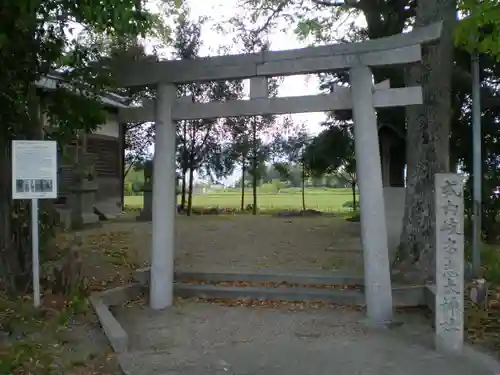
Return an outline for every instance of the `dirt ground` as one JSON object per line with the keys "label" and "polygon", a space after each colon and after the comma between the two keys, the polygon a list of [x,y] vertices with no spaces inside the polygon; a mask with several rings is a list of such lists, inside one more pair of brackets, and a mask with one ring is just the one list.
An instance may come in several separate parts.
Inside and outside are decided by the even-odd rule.
{"label": "dirt ground", "polygon": [[232,306],[188,300],[179,300],[170,308],[163,311],[153,311],[143,304],[128,305],[115,311],[117,318],[130,336],[131,346],[129,352],[120,356],[122,366],[132,374],[150,375],[167,374],[197,375],[202,374],[272,374],[303,375],[342,374],[401,375],[424,374],[485,375],[491,373],[477,364],[459,356],[448,357],[435,352],[432,347],[433,335],[430,324],[419,314],[406,312],[397,314],[397,319],[405,324],[385,330],[370,327],[363,323],[364,313],[348,308],[328,305],[306,304],[275,304],[271,306]]}
{"label": "dirt ground", "polygon": [[[237,215],[233,216],[179,216],[176,225],[176,269],[187,271],[224,272],[263,272],[319,274],[341,269],[358,274],[362,273],[358,224],[346,222],[343,218],[330,216],[285,218],[266,216]],[[50,309],[60,311],[52,319],[36,318],[37,326],[44,326],[45,331],[57,331],[57,335],[38,335],[39,328],[33,327],[34,337],[29,332],[24,323],[19,322],[22,330],[26,331],[22,343],[28,342],[31,348],[43,347],[49,349],[33,351],[24,361],[46,361],[34,370],[29,367],[33,374],[45,374],[48,368],[64,366],[63,372],[70,375],[91,374],[120,374],[116,359],[89,305],[85,306],[66,323],[61,326],[57,321],[64,311],[75,310],[53,305],[52,296],[60,306],[59,297],[47,295],[44,304]],[[135,269],[149,263],[152,223],[136,222],[133,215],[127,215],[116,221],[103,223],[102,227],[80,231],[83,242],[80,253],[83,266],[83,273],[89,283],[89,292],[98,291],[130,282]],[[57,238],[54,245],[63,254],[75,233],[61,233]],[[0,366],[3,358],[7,360],[18,355],[13,346],[3,346],[0,341]],[[37,316],[30,307],[25,317]],[[0,326],[8,319],[0,319]],[[31,305],[28,299],[25,304]]]}
{"label": "dirt ground", "polygon": [[[359,236],[359,224],[348,222],[341,217],[329,216],[284,218],[268,216],[232,215],[230,216],[178,216],[176,224],[176,269],[184,271],[211,272],[265,272],[311,274],[326,274],[333,270],[343,270],[357,274],[362,274],[362,257]],[[86,248],[96,248],[100,251],[117,254],[118,258],[127,255],[130,262],[136,266],[149,264],[152,227],[151,223],[138,222],[123,219],[118,222],[105,223],[102,228],[85,231]]]}
{"label": "dirt ground", "polygon": [[[356,275],[362,274],[362,256],[360,251],[359,224],[346,221],[340,216],[298,217],[288,218],[280,217],[243,215],[229,216],[178,216],[176,224],[176,270],[215,272],[266,272],[306,274],[327,274],[333,270],[340,270]],[[16,304],[27,310],[23,311],[9,302],[7,306],[0,305],[0,369],[11,360],[28,365],[29,372],[12,372],[16,374],[48,374],[47,369],[56,363],[65,367],[64,373],[69,375],[98,374],[120,374],[114,356],[91,308],[84,300],[75,301],[58,301],[58,296],[45,295],[44,306],[52,317],[42,316],[31,308],[29,296]],[[100,228],[88,229],[81,232],[83,241],[81,252],[84,274],[89,281],[89,293],[130,282],[135,269],[149,263],[152,223],[136,222],[133,215],[127,214],[118,221],[104,223]],[[500,308],[500,289],[492,287],[489,307],[485,312],[467,304],[467,330],[470,341],[486,346],[498,352],[500,345],[497,334]],[[75,233],[62,233],[56,238],[55,246],[63,250]],[[14,334],[16,340],[13,346],[6,344],[7,323],[20,327]],[[45,340],[40,341],[40,327],[45,327],[41,334]],[[30,331],[38,332],[32,340]],[[54,302],[59,305],[64,302],[64,306],[51,306]],[[82,306],[75,310],[75,302]],[[62,316],[64,322],[70,318],[66,323],[58,322]],[[47,335],[43,332],[51,332],[56,334]]]}
{"label": "dirt ground", "polygon": [[[282,217],[242,215],[230,216],[178,216],[176,223],[176,270],[215,272],[266,272],[306,274],[327,274],[333,270],[340,270],[356,275],[362,275],[362,256],[360,251],[359,224],[346,221],[340,216],[298,217],[286,218]],[[103,223],[102,227],[81,231],[83,242],[81,250],[84,274],[89,281],[89,293],[130,282],[135,269],[149,263],[152,223],[136,222],[133,214],[127,214],[119,220]],[[87,306],[62,327],[58,324],[57,335],[41,346],[38,340],[30,344],[30,348],[49,348],[43,351],[31,352],[22,351],[25,357],[19,359],[31,363],[52,357],[60,363],[62,358],[66,364],[64,373],[72,375],[89,374],[120,374],[115,358],[91,308]],[[494,341],[487,346],[497,349],[500,345],[496,338],[499,304],[492,305],[488,311],[477,313],[468,312],[468,334],[472,342]],[[2,364],[2,358],[17,358],[18,352],[2,345],[0,336],[0,369]],[[67,246],[74,234],[65,233],[58,236],[56,242],[58,249]],[[48,365],[28,373],[47,374],[47,366],[54,366],[49,359]],[[53,324],[48,325],[44,317],[40,323],[48,326],[47,330],[56,332]],[[2,322],[9,319],[0,313],[0,334],[2,330]],[[485,337],[487,329],[495,339]],[[4,353],[2,348],[9,349],[9,353]],[[24,349],[26,340],[20,342]],[[500,299],[492,297],[492,302]],[[32,305],[28,299],[25,304]]]}

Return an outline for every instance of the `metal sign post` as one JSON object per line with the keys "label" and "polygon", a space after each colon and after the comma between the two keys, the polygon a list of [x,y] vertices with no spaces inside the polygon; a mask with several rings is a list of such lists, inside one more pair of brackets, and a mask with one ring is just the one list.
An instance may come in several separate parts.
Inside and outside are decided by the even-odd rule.
{"label": "metal sign post", "polygon": [[33,302],[35,307],[39,307],[41,303],[40,282],[39,245],[39,199],[53,199],[57,198],[57,143],[54,141],[12,141],[12,195],[13,199],[27,199],[31,200],[31,224],[32,246],[33,293]]}
{"label": "metal sign post", "polygon": [[39,260],[39,225],[38,198],[31,199],[31,224],[32,228],[31,232],[32,236],[32,258],[33,280],[33,299],[35,308],[40,306],[40,280],[39,271],[40,267]]}

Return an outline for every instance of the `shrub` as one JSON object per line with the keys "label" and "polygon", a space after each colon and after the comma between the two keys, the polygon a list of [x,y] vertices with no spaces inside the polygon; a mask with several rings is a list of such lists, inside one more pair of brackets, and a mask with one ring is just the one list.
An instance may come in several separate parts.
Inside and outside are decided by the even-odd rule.
{"label": "shrub", "polygon": [[341,206],[344,208],[349,208],[353,210],[359,210],[360,206],[359,201],[357,201],[356,200],[355,205],[353,201],[347,201]]}
{"label": "shrub", "polygon": [[[491,245],[483,244],[480,250],[481,256],[481,262],[482,266],[483,276],[486,280],[495,284],[500,284],[500,251],[498,247]],[[470,262],[472,258],[472,250],[471,246],[465,246],[465,255],[466,261]]]}

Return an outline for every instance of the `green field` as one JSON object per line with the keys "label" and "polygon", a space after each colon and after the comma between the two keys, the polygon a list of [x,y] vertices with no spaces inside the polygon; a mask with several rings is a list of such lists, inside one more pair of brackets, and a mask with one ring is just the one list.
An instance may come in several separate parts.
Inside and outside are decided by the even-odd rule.
{"label": "green field", "polygon": [[[345,202],[352,201],[352,193],[350,189],[308,188],[305,192],[306,208],[326,212],[336,212],[349,211],[349,208],[342,207]],[[302,210],[302,199],[300,189],[294,188],[285,188],[278,193],[274,193],[267,191],[258,192],[257,203],[260,211]],[[207,208],[214,207],[240,209],[241,193],[238,189],[228,189],[224,191],[220,191],[204,194],[199,194],[193,195],[193,206]],[[143,204],[143,200],[142,196],[125,196],[125,206],[129,208],[141,208]],[[252,192],[249,190],[245,192],[245,206],[252,203]]]}

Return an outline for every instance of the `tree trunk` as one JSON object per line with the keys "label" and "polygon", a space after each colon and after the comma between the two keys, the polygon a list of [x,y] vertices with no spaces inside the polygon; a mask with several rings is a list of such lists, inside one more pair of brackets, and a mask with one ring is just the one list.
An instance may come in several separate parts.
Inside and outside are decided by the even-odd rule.
{"label": "tree trunk", "polygon": [[0,139],[0,279],[5,285],[9,294],[13,295],[17,292],[16,283],[16,276],[18,273],[18,265],[16,257],[16,250],[13,245],[11,229],[11,212],[12,208],[11,191],[11,150],[10,141],[6,139]]}
{"label": "tree trunk", "polygon": [[181,200],[180,207],[181,211],[184,211],[186,206],[186,177],[187,169],[183,168],[182,171],[182,177],[181,196]]}
{"label": "tree trunk", "polygon": [[304,211],[306,210],[305,193],[305,179],[306,175],[305,172],[304,163],[302,163],[302,168],[301,181],[301,185],[302,203],[302,210]]}
{"label": "tree trunk", "polygon": [[353,211],[357,210],[356,209],[356,181],[352,181],[351,184],[352,193],[353,199]]}
{"label": "tree trunk", "polygon": [[257,124],[256,123],[256,119],[252,119],[252,141],[253,147],[252,170],[253,170],[252,177],[252,187],[253,197],[252,214],[255,215],[257,214],[257,147],[256,128]]}
{"label": "tree trunk", "polygon": [[245,200],[245,157],[243,157],[242,160],[242,166],[241,185],[241,202],[240,209],[242,212],[245,211],[245,204],[244,206]]}
{"label": "tree trunk", "polygon": [[183,120],[182,125],[183,141],[182,152],[182,183],[181,200],[180,207],[183,212],[185,210],[186,202],[186,175],[188,167],[188,163],[187,142],[187,122]]}
{"label": "tree trunk", "polygon": [[435,250],[434,237],[435,233],[434,174],[449,171],[449,144],[451,105],[451,74],[453,63],[453,43],[452,32],[456,17],[456,0],[422,0],[418,2],[416,23],[417,27],[443,20],[443,32],[440,41],[424,47],[422,63],[409,68],[407,72],[407,86],[422,84],[424,105],[407,107],[407,144],[412,147],[407,147],[407,188],[403,229],[400,246],[396,262],[407,278],[420,281],[432,281],[435,276]]}
{"label": "tree trunk", "polygon": [[[186,151],[185,156],[187,162],[188,162],[187,166],[189,167],[189,178],[188,199],[187,216],[191,216],[192,212],[192,206],[193,184],[193,180],[195,165],[195,157],[196,157],[195,153],[196,131],[196,127],[194,123],[191,124],[190,144],[189,155]],[[185,131],[187,135],[187,122],[185,122],[186,129]]]}
{"label": "tree trunk", "polygon": [[121,124],[119,128],[120,144],[121,153],[120,158],[121,169],[120,173],[121,187],[120,201],[121,207],[121,211],[123,212],[125,208],[125,180],[128,172],[125,171],[125,157],[126,157],[125,153],[126,149],[125,146],[126,128],[125,124]]}
{"label": "tree trunk", "polygon": [[193,182],[194,168],[190,168],[189,171],[189,181],[188,196],[187,215],[187,216],[191,216],[192,212],[192,206],[193,186]]}
{"label": "tree trunk", "polygon": [[396,144],[391,148],[390,171],[390,187],[405,187],[405,178],[404,174],[406,163],[406,151],[405,142]]}
{"label": "tree trunk", "polygon": [[[12,163],[11,156],[11,136],[3,134],[0,137],[0,282],[10,295],[15,295],[21,292],[25,292],[31,281],[31,266],[32,258],[31,254],[30,211],[30,204],[25,201],[13,202],[11,187],[11,167]],[[29,117],[28,125],[19,132],[28,140],[42,140],[42,123],[40,115],[40,102],[34,85],[30,85],[25,99]],[[43,234],[43,230],[52,230],[52,223],[46,223],[49,227],[40,226]],[[41,205],[41,209],[45,206]]]}

